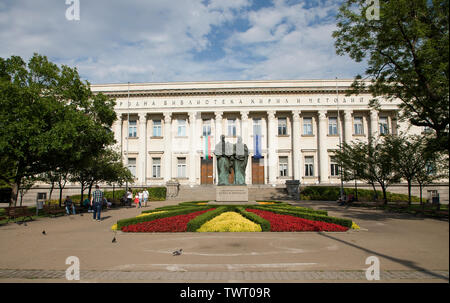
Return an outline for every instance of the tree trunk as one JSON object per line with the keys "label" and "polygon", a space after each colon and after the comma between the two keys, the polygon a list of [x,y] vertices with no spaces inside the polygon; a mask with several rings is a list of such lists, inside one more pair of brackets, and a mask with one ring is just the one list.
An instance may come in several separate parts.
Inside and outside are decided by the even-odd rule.
{"label": "tree trunk", "polygon": [[13,184],[12,189],[10,204],[9,205],[10,207],[13,206],[15,207],[17,204],[17,198],[18,198],[20,183],[21,185],[20,178],[19,180],[15,180],[17,181]]}
{"label": "tree trunk", "polygon": [[384,205],[387,205],[388,201],[387,200],[387,195],[385,186],[380,184],[382,188],[383,195]]}
{"label": "tree trunk", "polygon": [[54,182],[51,182],[51,188],[50,189],[48,201],[51,201],[52,191],[53,193],[54,187]]}
{"label": "tree trunk", "polygon": [[406,181],[408,182],[408,205],[411,206],[411,180]]}
{"label": "tree trunk", "polygon": [[373,183],[371,183],[371,184],[373,188],[375,200],[378,200],[378,194],[376,190],[375,184]]}
{"label": "tree trunk", "polygon": [[91,197],[91,193],[94,182],[92,182],[89,184],[89,189],[88,194],[89,200]]}
{"label": "tree trunk", "polygon": [[422,196],[422,192],[423,188],[422,189],[422,184],[419,183],[420,198],[420,205],[423,206]]}

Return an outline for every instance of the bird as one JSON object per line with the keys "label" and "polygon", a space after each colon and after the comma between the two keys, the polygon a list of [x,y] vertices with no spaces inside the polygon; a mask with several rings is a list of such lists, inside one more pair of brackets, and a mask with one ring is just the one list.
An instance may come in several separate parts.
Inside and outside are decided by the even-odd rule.
{"label": "bird", "polygon": [[178,249],[180,250],[177,250],[173,252],[173,256],[177,256],[182,254],[182,249]]}
{"label": "bird", "polygon": [[42,232],[43,235],[46,235],[46,233],[44,229]]}
{"label": "bird", "polygon": [[112,240],[112,243],[116,243],[116,239],[115,236]]}

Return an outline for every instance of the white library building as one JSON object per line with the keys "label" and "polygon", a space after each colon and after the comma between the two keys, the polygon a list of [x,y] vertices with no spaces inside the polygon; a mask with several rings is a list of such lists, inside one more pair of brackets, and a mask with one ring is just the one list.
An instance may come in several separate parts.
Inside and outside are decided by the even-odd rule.
{"label": "white library building", "polygon": [[246,171],[246,185],[260,184],[279,186],[290,180],[300,180],[301,185],[314,184],[339,184],[340,180],[337,164],[333,160],[333,154],[341,142],[350,142],[354,140],[368,140],[369,136],[397,132],[421,133],[423,129],[398,121],[398,103],[379,98],[381,106],[378,111],[369,107],[369,100],[374,98],[368,93],[346,97],[345,92],[350,86],[353,80],[294,80],[290,81],[237,81],[107,84],[90,86],[94,93],[102,93],[116,99],[116,110],[118,118],[113,126],[115,137],[124,162],[135,176],[135,186],[148,186],[163,185],[174,178],[183,186],[196,186],[206,184],[217,184],[217,172],[214,153],[214,148],[223,134],[226,142],[235,143],[240,136],[248,148],[249,156]]}

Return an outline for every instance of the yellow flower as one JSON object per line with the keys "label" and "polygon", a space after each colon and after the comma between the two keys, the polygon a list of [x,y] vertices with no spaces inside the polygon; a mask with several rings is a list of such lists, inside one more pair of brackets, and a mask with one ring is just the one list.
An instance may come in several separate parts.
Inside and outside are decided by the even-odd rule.
{"label": "yellow flower", "polygon": [[115,231],[118,230],[117,225],[118,224],[114,224],[111,228],[111,230]]}
{"label": "yellow flower", "polygon": [[245,218],[241,215],[235,212],[224,212],[218,216],[208,221],[201,226],[196,232],[262,232],[261,226]]}
{"label": "yellow flower", "polygon": [[136,215],[136,219],[138,217],[142,217],[151,215],[161,213],[168,212],[166,211],[156,211],[158,212],[147,213],[143,213],[137,216]]}
{"label": "yellow flower", "polygon": [[361,228],[354,222],[352,222],[352,223],[351,229],[355,229],[358,230]]}
{"label": "yellow flower", "polygon": [[258,204],[263,205],[272,205],[277,203],[274,202],[258,202]]}
{"label": "yellow flower", "polygon": [[200,202],[200,203],[195,204],[197,205],[205,205],[208,203],[204,202]]}

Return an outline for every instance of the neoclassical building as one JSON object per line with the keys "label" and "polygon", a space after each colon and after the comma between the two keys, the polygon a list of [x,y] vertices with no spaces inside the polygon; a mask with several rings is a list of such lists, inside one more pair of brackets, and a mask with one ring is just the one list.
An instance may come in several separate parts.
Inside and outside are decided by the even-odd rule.
{"label": "neoclassical building", "polygon": [[118,119],[113,126],[115,137],[124,162],[136,177],[135,185],[161,185],[171,179],[176,179],[183,185],[217,184],[214,147],[223,133],[228,142],[235,143],[240,135],[250,152],[246,173],[246,184],[283,185],[286,180],[297,179],[303,184],[331,184],[340,182],[338,169],[332,155],[341,142],[349,142],[355,140],[368,140],[369,136],[377,136],[382,133],[397,133],[401,131],[419,133],[423,130],[398,121],[398,103],[380,99],[381,108],[377,111],[369,107],[369,100],[374,97],[367,93],[353,96],[344,96],[353,80],[296,80],[292,81],[237,81],[158,83],[140,83],[92,85],[92,92],[100,92],[115,98]]}

